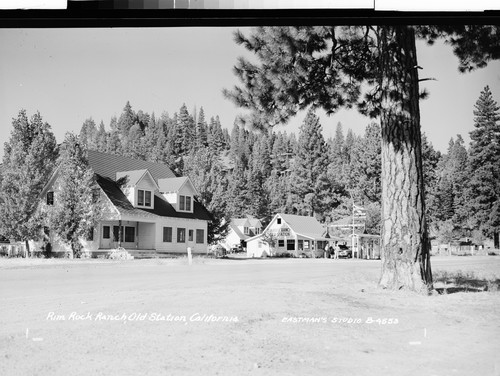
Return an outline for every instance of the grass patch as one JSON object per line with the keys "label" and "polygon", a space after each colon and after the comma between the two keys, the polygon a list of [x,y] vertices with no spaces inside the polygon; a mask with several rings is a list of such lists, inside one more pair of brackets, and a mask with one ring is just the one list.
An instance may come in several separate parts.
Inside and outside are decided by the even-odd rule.
{"label": "grass patch", "polygon": [[495,276],[481,276],[471,271],[465,272],[460,270],[455,272],[441,271],[436,272],[433,277],[436,291],[441,294],[446,294],[458,292],[481,292],[486,291],[495,292],[499,290],[500,284],[500,279]]}

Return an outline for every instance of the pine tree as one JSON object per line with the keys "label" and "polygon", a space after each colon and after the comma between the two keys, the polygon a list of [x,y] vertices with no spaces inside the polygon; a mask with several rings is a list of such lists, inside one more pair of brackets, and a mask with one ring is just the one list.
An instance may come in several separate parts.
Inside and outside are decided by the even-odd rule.
{"label": "pine tree", "polygon": [[[453,221],[458,228],[464,229],[466,225],[469,213],[466,207],[468,200],[466,196],[466,188],[468,185],[468,180],[469,178],[467,173],[468,159],[468,153],[461,135],[457,135],[457,139],[454,143],[452,150],[450,150],[448,162],[450,163],[450,167],[451,173],[450,177],[452,182],[453,204]],[[462,231],[459,235],[464,236],[469,236],[471,235]]]}
{"label": "pine tree", "polygon": [[426,214],[429,220],[429,224],[432,225],[437,219],[437,209],[439,202],[437,197],[438,193],[437,185],[438,181],[438,165],[442,157],[440,152],[436,151],[431,143],[427,138],[425,134],[422,134],[422,157],[425,194],[426,210]]}
{"label": "pine tree", "polygon": [[128,133],[127,140],[123,153],[123,155],[131,158],[138,159],[146,159],[146,151],[143,138],[144,134],[139,123],[135,123],[130,129]]}
{"label": "pine tree", "polygon": [[223,130],[218,116],[214,117],[211,117],[209,126],[208,131],[207,140],[208,138],[209,147],[211,151],[218,154],[219,153],[226,149],[227,145]]}
{"label": "pine tree", "polygon": [[10,139],[5,145],[2,170],[2,178],[0,184],[0,232],[3,236],[20,241],[26,241],[38,238],[41,225],[36,213],[40,191],[47,182],[54,165],[57,154],[57,148],[56,141],[49,124],[43,121],[41,116],[38,112],[29,119],[25,110],[20,110],[17,119],[13,119]]}
{"label": "pine tree", "polygon": [[196,125],[196,146],[198,149],[204,147],[208,146],[208,142],[207,138],[208,128],[205,118],[204,110],[203,107],[201,107],[198,115],[198,119]]}
{"label": "pine tree", "polygon": [[87,118],[84,122],[80,131],[79,137],[83,145],[87,148],[94,150],[97,148],[96,140],[97,130],[95,122],[92,118]]}
{"label": "pine tree", "polygon": [[185,104],[183,104],[179,112],[177,119],[177,136],[179,137],[178,152],[180,156],[184,156],[188,154],[195,145],[195,123],[193,118],[189,113]]}
{"label": "pine tree", "polygon": [[127,101],[122,113],[119,118],[117,122],[117,127],[122,137],[126,138],[130,129],[136,122],[137,117],[132,108],[129,101]]}
{"label": "pine tree", "polygon": [[106,149],[107,153],[118,155],[122,155],[122,145],[119,134],[118,129],[117,131],[114,127],[112,129],[109,136],[107,140],[107,144]]}
{"label": "pine tree", "polygon": [[345,142],[343,132],[342,123],[338,122],[336,129],[335,137],[331,140],[330,145],[331,154],[330,159],[331,161],[328,170],[331,180],[342,181],[343,170],[345,158],[343,157],[345,148],[344,144]]}
{"label": "pine tree", "polygon": [[291,172],[291,191],[295,209],[299,215],[305,215],[314,216],[315,214],[324,215],[325,209],[322,200],[324,195],[320,194],[320,187],[318,184],[321,180],[326,178],[326,172],[328,164],[328,149],[322,134],[322,128],[318,118],[311,108],[307,114],[301,127],[298,142],[298,146]]}
{"label": "pine tree", "polygon": [[212,220],[209,222],[208,231],[208,243],[213,244],[222,239],[227,235],[229,221],[225,220],[230,217],[227,212],[227,182],[226,175],[223,171],[222,166],[217,156],[212,154],[209,148],[205,147],[200,149],[192,151],[186,161],[184,173],[189,176],[195,187],[200,194],[199,201],[208,209],[212,216]]}
{"label": "pine tree", "polygon": [[89,167],[85,148],[80,145],[77,137],[71,133],[67,133],[57,162],[58,166],[58,186],[55,191],[54,204],[50,206],[46,205],[44,209],[49,227],[63,242],[71,247],[73,256],[79,257],[81,250],[80,239],[88,236],[89,232],[96,226],[101,214],[101,204],[96,198],[96,192],[100,189],[95,180],[93,172]]}
{"label": "pine tree", "polygon": [[500,199],[500,107],[494,99],[490,89],[487,85],[480,95],[474,107],[474,130],[470,132],[471,142],[469,153],[469,163],[468,174],[470,178],[468,192],[467,192],[469,207],[475,228],[481,231],[486,236],[497,236],[500,231],[499,203]]}
{"label": "pine tree", "polygon": [[354,183],[353,190],[355,197],[359,197],[362,204],[373,203],[380,203],[381,197],[381,130],[379,125],[375,123],[371,123],[366,128],[364,137],[360,139],[351,159]]}
{"label": "pine tree", "polygon": [[105,129],[105,126],[103,121],[101,121],[96,136],[96,150],[102,152],[106,152],[107,146],[107,141],[108,135]]}

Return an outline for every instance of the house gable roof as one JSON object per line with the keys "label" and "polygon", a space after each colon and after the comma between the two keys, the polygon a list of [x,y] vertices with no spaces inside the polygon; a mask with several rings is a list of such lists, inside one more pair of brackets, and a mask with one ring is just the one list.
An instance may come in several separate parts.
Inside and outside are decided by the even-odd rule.
{"label": "house gable roof", "polygon": [[193,219],[206,220],[211,221],[212,218],[209,212],[198,202],[194,199],[193,213],[177,212],[171,204],[160,195],[155,194],[154,199],[154,209],[144,209],[134,207],[127,198],[113,179],[96,175],[97,182],[111,202],[119,212],[120,214],[134,216],[151,218],[152,219],[159,217],[169,217]]}
{"label": "house gable roof", "polygon": [[326,230],[320,222],[314,217],[302,216],[287,214],[278,214],[292,229],[292,230],[298,234],[313,238],[322,237]]}
{"label": "house gable roof", "polygon": [[147,169],[142,169],[140,170],[124,171],[116,173],[116,180],[117,180],[125,176],[128,176],[128,181],[127,185],[130,186],[136,186],[145,176],[149,176],[154,183],[157,189],[158,188],[159,188],[158,184]]}
{"label": "house gable roof", "polygon": [[95,173],[103,177],[115,179],[118,172],[134,171],[139,170],[148,170],[151,175],[157,183],[159,179],[168,178],[176,178],[175,174],[171,171],[169,167],[161,163],[157,163],[116,155],[100,152],[93,150],[88,150],[88,158],[89,164]]}
{"label": "house gable roof", "polygon": [[96,174],[96,181],[118,212],[122,215],[134,216],[151,218],[153,219],[157,217],[157,216],[144,210],[134,207],[120,188],[113,179],[106,177],[101,176]]}
{"label": "house gable roof", "polygon": [[162,192],[177,192],[184,185],[188,178],[186,177],[178,177],[174,178],[168,178],[160,179],[158,183],[160,188],[161,193]]}
{"label": "house gable roof", "polygon": [[262,225],[259,219],[256,218],[249,215],[247,217],[249,225],[249,227],[260,228],[262,227]]}
{"label": "house gable roof", "polygon": [[282,218],[285,223],[282,223],[282,225],[286,224],[297,234],[309,238],[314,239],[323,238],[326,233],[326,230],[320,222],[314,217],[303,216],[287,214],[280,214],[275,215],[274,217],[262,233],[255,236],[248,240],[252,240],[264,235],[268,230],[276,221],[278,217]]}
{"label": "house gable roof", "polygon": [[231,223],[230,224],[235,227],[237,226],[240,227],[250,227],[250,224],[247,218],[233,218],[235,219],[231,219]]}

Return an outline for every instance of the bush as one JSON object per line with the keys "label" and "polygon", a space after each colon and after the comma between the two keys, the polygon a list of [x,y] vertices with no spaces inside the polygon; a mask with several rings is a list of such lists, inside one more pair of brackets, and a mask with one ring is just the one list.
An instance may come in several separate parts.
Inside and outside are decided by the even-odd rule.
{"label": "bush", "polygon": [[124,248],[120,247],[118,248],[113,250],[109,253],[108,258],[108,259],[115,260],[128,260],[133,259],[133,255],[132,257]]}

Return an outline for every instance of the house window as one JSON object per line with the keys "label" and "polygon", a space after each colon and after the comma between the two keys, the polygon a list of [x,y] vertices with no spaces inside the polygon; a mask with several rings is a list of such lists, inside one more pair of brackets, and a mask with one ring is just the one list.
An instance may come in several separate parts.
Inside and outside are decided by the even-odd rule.
{"label": "house window", "polygon": [[179,210],[182,211],[191,211],[192,200],[191,196],[186,196],[180,195],[179,200]]}
{"label": "house window", "polygon": [[145,206],[150,207],[151,207],[151,191],[145,191]]}
{"label": "house window", "polygon": [[125,227],[125,242],[134,242],[135,240],[135,227]]}
{"label": "house window", "polygon": [[244,234],[248,235],[249,233],[249,228],[248,227],[244,227]]}
{"label": "house window", "polygon": [[163,242],[172,242],[172,227],[163,227]]}
{"label": "house window", "polygon": [[140,190],[139,188],[138,193],[137,205],[140,206],[151,207],[152,205],[152,200],[151,202],[152,195],[151,191],[145,190]]}
{"label": "house window", "polygon": [[292,251],[295,250],[295,240],[293,239],[287,239],[287,249],[288,251]]}
{"label": "house window", "polygon": [[205,243],[204,242],[204,230],[202,229],[197,229],[196,232],[196,243],[201,244]]}
{"label": "house window", "polygon": [[281,218],[277,218],[277,224],[281,224]]}
{"label": "house window", "polygon": [[[113,226],[113,241],[115,242],[119,242],[117,241],[123,242],[123,225],[120,232],[120,226]],[[121,238],[120,239],[120,240],[117,239]]]}
{"label": "house window", "polygon": [[278,240],[278,247],[280,247],[280,248],[284,247],[284,241],[285,240],[282,239]]}
{"label": "house window", "polygon": [[103,239],[110,239],[110,226],[103,226]]}
{"label": "house window", "polygon": [[47,192],[46,199],[46,204],[49,205],[54,205],[54,193],[52,190],[51,192]]}
{"label": "house window", "polygon": [[193,241],[194,236],[194,232],[193,230],[189,230],[188,233],[188,241]]}
{"label": "house window", "polygon": [[177,242],[180,243],[185,243],[186,241],[186,229],[184,228],[178,228],[177,231]]}

